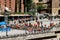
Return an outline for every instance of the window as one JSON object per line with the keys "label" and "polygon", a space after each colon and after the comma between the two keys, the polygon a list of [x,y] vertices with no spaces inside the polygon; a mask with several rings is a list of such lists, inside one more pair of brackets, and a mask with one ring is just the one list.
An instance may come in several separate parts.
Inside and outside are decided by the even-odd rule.
{"label": "window", "polygon": [[11,4],[11,1],[8,2]]}
{"label": "window", "polygon": [[44,0],[39,0],[39,2],[42,2]]}
{"label": "window", "polygon": [[6,1],[5,2],[6,4]]}
{"label": "window", "polygon": [[9,0],[9,3],[11,3],[11,0]]}
{"label": "window", "polygon": [[0,7],[1,9],[1,5],[0,3]]}
{"label": "window", "polygon": [[3,2],[6,3],[6,0]]}
{"label": "window", "polygon": [[6,3],[5,6],[6,8]]}
{"label": "window", "polygon": [[12,0],[8,0],[10,1]]}
{"label": "window", "polygon": [[11,8],[11,0],[9,0],[9,8]]}
{"label": "window", "polygon": [[6,8],[6,0],[4,0],[5,6]]}
{"label": "window", "polygon": [[5,0],[5,1],[6,1],[7,0]]}
{"label": "window", "polygon": [[11,9],[11,4],[9,4],[9,8]]}

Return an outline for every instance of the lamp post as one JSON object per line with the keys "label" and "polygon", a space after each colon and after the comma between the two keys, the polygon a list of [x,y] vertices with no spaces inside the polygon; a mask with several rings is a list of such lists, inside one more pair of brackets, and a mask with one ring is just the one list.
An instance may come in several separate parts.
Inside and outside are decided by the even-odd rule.
{"label": "lamp post", "polygon": [[6,25],[6,36],[8,36],[7,31],[8,33],[7,29],[7,26],[8,22],[7,24],[8,20],[8,15],[5,15],[5,19]]}
{"label": "lamp post", "polygon": [[8,12],[10,12],[9,8],[5,7],[5,8],[4,12],[5,10],[4,14],[6,25],[6,36],[8,36],[7,32],[8,33],[7,27],[8,23],[8,17],[10,13]]}

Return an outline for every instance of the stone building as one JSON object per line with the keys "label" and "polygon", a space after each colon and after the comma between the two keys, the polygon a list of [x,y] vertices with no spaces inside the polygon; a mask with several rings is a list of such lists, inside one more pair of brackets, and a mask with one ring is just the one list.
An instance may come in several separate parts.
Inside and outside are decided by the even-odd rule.
{"label": "stone building", "polygon": [[56,15],[60,14],[60,0],[33,0],[33,2],[35,2],[37,4],[42,4],[46,5],[46,6],[45,10],[49,13],[55,15]]}
{"label": "stone building", "polygon": [[15,0],[0,0],[0,9],[3,13],[4,12],[4,8],[7,7],[13,12],[15,11]]}

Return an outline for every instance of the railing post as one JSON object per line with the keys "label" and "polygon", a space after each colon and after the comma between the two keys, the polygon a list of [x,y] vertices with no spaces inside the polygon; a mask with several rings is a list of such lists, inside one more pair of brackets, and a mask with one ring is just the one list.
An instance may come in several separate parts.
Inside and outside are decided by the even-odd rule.
{"label": "railing post", "polygon": [[8,17],[9,16],[5,15],[5,19],[6,25],[6,36],[8,36],[7,32],[8,33],[7,27],[8,21]]}

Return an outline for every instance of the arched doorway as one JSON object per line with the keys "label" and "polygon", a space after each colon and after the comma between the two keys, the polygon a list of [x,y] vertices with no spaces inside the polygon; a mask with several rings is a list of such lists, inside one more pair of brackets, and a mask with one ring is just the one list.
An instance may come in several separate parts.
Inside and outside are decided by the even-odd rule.
{"label": "arched doorway", "polygon": [[59,9],[58,14],[60,14],[60,10]]}

